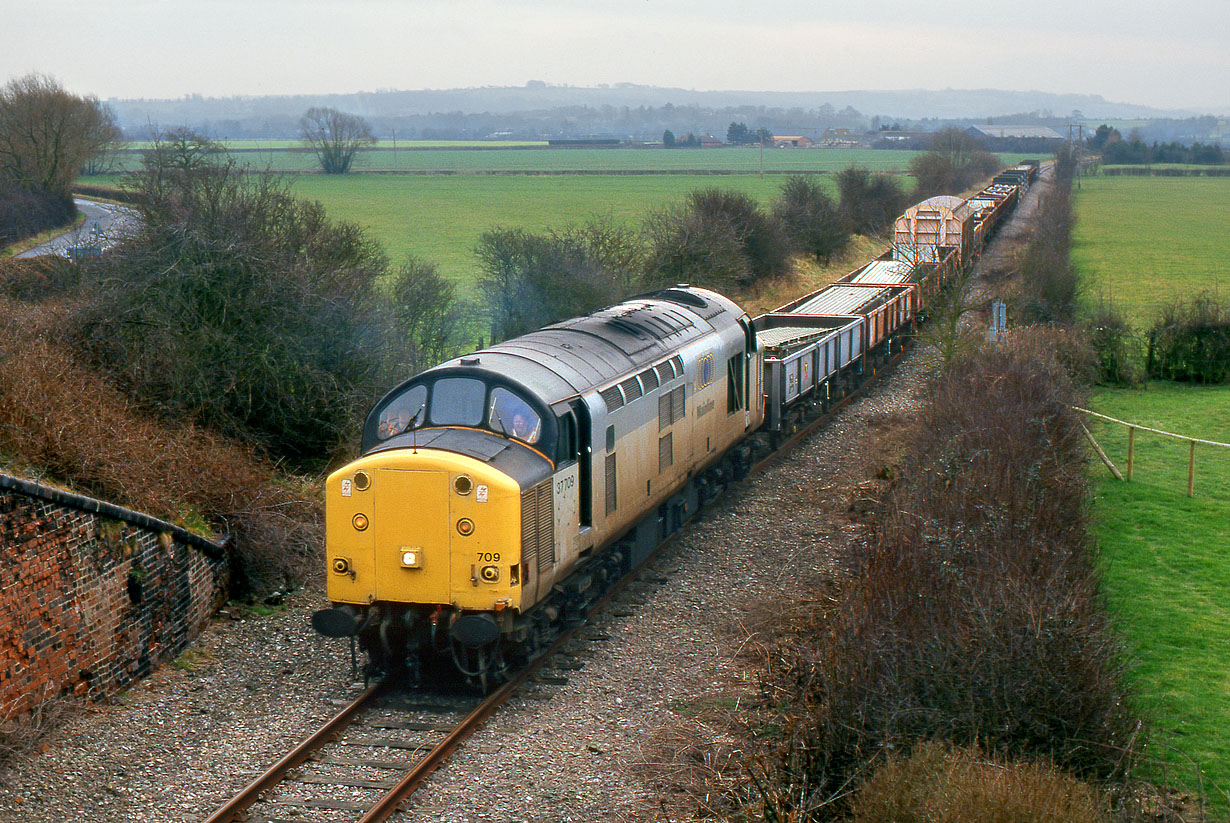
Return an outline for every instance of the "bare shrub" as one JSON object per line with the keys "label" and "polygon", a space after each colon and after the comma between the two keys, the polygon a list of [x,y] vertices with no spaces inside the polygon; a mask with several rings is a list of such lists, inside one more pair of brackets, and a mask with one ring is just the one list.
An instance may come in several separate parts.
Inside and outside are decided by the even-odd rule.
{"label": "bare shrub", "polygon": [[1078,284],[1077,273],[1070,261],[1071,235],[1074,219],[1068,184],[1059,183],[1043,196],[1039,209],[1040,217],[1020,258],[1018,266],[1019,287],[1015,302],[1015,315],[1021,323],[1043,322],[1064,324],[1072,322],[1075,313]]}
{"label": "bare shrub", "polygon": [[804,254],[824,264],[849,241],[849,232],[836,204],[820,185],[813,176],[795,175],[787,179],[774,206],[774,213],[792,247],[800,254]]}
{"label": "bare shrub", "polygon": [[389,336],[383,384],[391,385],[447,359],[459,348],[463,324],[463,310],[456,298],[455,284],[441,275],[436,265],[410,256],[393,274],[388,300]]}
{"label": "bare shrub", "polygon": [[41,698],[32,696],[12,703],[5,716],[0,716],[0,786],[5,785],[4,774],[8,766],[19,758],[34,751],[45,737],[56,728],[61,719],[74,706],[74,701],[58,694],[52,686],[47,686]]}
{"label": "bare shrub", "polygon": [[478,285],[491,325],[493,339],[506,339],[566,318],[586,313],[623,299],[634,290],[640,255],[639,240],[633,232],[606,219],[596,219],[561,230],[536,233],[521,229],[493,229],[483,234],[476,249],[482,271]]}
{"label": "bare shrub", "polygon": [[1108,799],[1099,790],[1049,766],[1039,763],[1008,762],[987,756],[977,748],[958,748],[940,743],[927,743],[916,748],[909,756],[891,755],[858,790],[852,803],[851,823],[903,823],[910,820],[931,823],[966,823],[974,820],[984,823],[1106,823],[1110,820]]}
{"label": "bare shrub", "polygon": [[283,181],[242,173],[207,142],[179,132],[154,145],[138,178],[140,229],[137,237],[102,260],[90,285],[90,305],[75,322],[78,340],[96,366],[110,372],[151,411],[182,424],[193,421],[304,464],[318,464],[354,431],[356,419],[376,395],[380,361],[377,283],[388,266],[381,249],[357,226],[329,221],[321,205],[291,197]]}
{"label": "bare shrub", "polygon": [[873,234],[887,228],[904,209],[906,198],[895,179],[886,175],[874,175],[866,169],[850,167],[838,173],[837,180],[840,197],[840,209],[850,231],[865,235]]}
{"label": "bare shrub", "polygon": [[692,211],[676,207],[650,212],[644,224],[649,246],[646,268],[646,280],[649,285],[658,287],[686,282],[725,293],[733,293],[746,278],[746,271],[738,238],[725,224],[708,220]]}
{"label": "bare shrub", "polygon": [[1208,292],[1196,296],[1190,303],[1175,302],[1165,306],[1148,334],[1147,370],[1150,377],[1170,380],[1211,384],[1225,383],[1230,377],[1230,305]]}
{"label": "bare shrub", "polygon": [[31,258],[11,259],[0,262],[0,295],[27,302],[37,302],[54,298],[76,290],[81,278],[81,266],[61,257],[53,255],[45,255]]}
{"label": "bare shrub", "polygon": [[742,290],[777,278],[786,273],[789,266],[789,245],[778,220],[763,211],[752,197],[736,191],[711,188],[691,191],[682,205],[655,213],[645,222],[649,247],[645,278],[650,285],[659,286],[685,282],[726,291]]}

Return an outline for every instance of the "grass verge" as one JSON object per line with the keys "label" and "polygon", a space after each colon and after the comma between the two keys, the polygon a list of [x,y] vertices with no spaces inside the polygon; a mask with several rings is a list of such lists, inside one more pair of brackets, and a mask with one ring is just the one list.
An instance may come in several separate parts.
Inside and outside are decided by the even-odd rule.
{"label": "grass verge", "polygon": [[86,218],[84,214],[79,214],[70,225],[48,230],[39,234],[22,240],[5,247],[0,248],[0,258],[18,255],[36,246],[54,239],[63,234],[78,228],[84,223]]}

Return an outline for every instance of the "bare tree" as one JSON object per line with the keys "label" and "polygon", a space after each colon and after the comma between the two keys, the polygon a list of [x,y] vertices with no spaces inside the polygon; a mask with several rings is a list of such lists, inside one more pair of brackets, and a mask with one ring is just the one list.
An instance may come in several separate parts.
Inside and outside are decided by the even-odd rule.
{"label": "bare tree", "polygon": [[120,159],[121,153],[128,149],[130,144],[125,141],[122,130],[115,121],[114,111],[103,105],[102,110],[104,121],[100,127],[100,134],[106,139],[98,150],[87,158],[82,169],[82,175],[99,175],[112,174],[121,170]]}
{"label": "bare tree", "polygon": [[304,145],[315,153],[324,172],[330,174],[343,174],[349,171],[360,148],[377,142],[367,122],[361,117],[340,112],[332,108],[313,107],[308,110],[300,121],[301,138]]}
{"label": "bare tree", "polygon": [[956,127],[940,130],[934,134],[929,151],[914,158],[911,162],[911,172],[916,180],[916,196],[925,197],[940,194],[957,194],[970,186],[979,179],[990,175],[1001,166],[998,158],[982,149],[982,144],[977,138]]}
{"label": "bare tree", "polygon": [[88,160],[118,136],[114,121],[94,96],[80,97],[67,92],[54,78],[39,74],[30,74],[8,82],[0,91],[0,181],[23,191],[66,194]]}
{"label": "bare tree", "polygon": [[142,152],[142,170],[129,181],[142,194],[154,197],[160,201],[173,195],[200,185],[200,179],[209,176],[225,176],[233,170],[234,162],[223,146],[186,127],[178,127],[164,132],[156,131],[152,134],[150,145]]}

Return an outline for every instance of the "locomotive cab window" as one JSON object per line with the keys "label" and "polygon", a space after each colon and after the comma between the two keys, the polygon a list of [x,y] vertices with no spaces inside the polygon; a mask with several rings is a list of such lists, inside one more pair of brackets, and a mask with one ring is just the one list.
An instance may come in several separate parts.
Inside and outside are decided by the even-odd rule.
{"label": "locomotive cab window", "polygon": [[377,437],[381,440],[385,440],[411,428],[415,428],[422,424],[427,396],[427,388],[423,385],[415,385],[391,402],[380,414],[377,426]]}
{"label": "locomotive cab window", "polygon": [[430,415],[432,424],[439,425],[477,426],[482,424],[484,413],[483,403],[486,395],[486,385],[480,380],[464,377],[451,377],[438,379],[433,386]]}
{"label": "locomotive cab window", "polygon": [[491,392],[490,411],[490,424],[491,429],[530,444],[537,443],[541,435],[542,423],[540,416],[523,398],[513,392],[498,386]]}

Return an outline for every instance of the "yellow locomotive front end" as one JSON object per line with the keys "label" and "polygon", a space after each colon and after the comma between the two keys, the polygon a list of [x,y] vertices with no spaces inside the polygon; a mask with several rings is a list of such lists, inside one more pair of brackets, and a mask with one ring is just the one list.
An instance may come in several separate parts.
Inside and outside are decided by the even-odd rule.
{"label": "yellow locomotive front end", "polygon": [[520,488],[514,480],[467,456],[419,448],[410,452],[401,449],[374,454],[356,461],[329,476],[326,498],[328,597],[334,603],[366,606],[380,602],[495,612],[520,608]]}
{"label": "yellow locomotive front end", "polygon": [[555,432],[545,407],[507,378],[457,369],[429,372],[391,392],[372,412],[365,427],[362,457],[329,475],[326,488],[326,553],[327,595],[333,606],[313,614],[313,626],[324,636],[355,639],[368,658],[367,675],[418,676],[422,665],[436,659],[485,685],[491,676],[499,677],[504,663],[503,639],[511,641],[527,631],[517,617],[534,603],[525,590],[537,568],[522,560],[524,492],[548,481],[555,465],[544,450]]}

